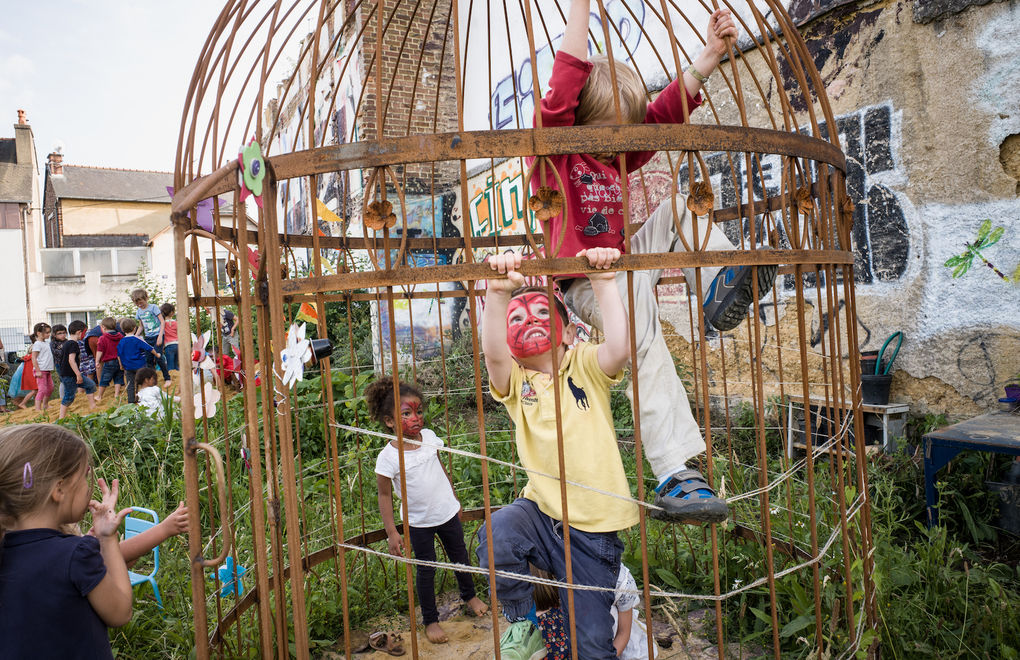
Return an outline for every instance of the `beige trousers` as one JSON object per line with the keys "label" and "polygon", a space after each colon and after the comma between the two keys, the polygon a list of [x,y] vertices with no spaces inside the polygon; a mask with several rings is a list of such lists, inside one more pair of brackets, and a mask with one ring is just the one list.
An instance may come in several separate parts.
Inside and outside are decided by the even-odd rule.
{"label": "beige trousers", "polygon": [[[637,364],[627,388],[627,395],[633,405],[632,381],[637,378],[640,398],[640,426],[644,453],[657,479],[661,481],[683,467],[687,460],[705,451],[706,446],[699,427],[694,418],[684,386],[674,367],[673,358],[664,340],[654,288],[661,276],[661,270],[633,272],[635,337],[637,349]],[[631,238],[631,252],[646,254],[685,250],[684,243],[678,240],[672,219],[672,204],[667,199]],[[565,303],[584,322],[601,330],[602,319],[591,285],[585,277],[574,281],[565,294]],[[680,230],[690,246],[695,245],[684,196],[677,195],[677,210],[681,215]],[[731,250],[735,248],[719,227],[713,227],[705,247],[709,250]],[[702,299],[721,268],[701,268]],[[615,278],[626,308],[628,304],[626,272],[619,272]],[[690,287],[694,288],[696,268],[684,268],[684,273]],[[699,221],[699,241],[704,241],[705,221]]]}

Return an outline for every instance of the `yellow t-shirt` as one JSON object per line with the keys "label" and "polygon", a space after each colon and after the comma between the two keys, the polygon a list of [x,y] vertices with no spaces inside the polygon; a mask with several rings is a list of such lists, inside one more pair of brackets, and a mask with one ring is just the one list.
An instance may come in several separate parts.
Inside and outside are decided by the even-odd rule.
{"label": "yellow t-shirt", "polygon": [[[630,498],[630,491],[617,444],[610,406],[609,387],[620,380],[622,374],[607,376],[598,365],[596,345],[582,343],[566,352],[559,371],[560,395],[566,480]],[[527,370],[515,362],[511,370],[509,392],[504,397],[489,383],[494,398],[505,405],[516,428],[516,443],[522,466],[553,475],[559,475],[554,389],[551,377],[541,372]],[[607,532],[625,529],[638,522],[637,505],[631,501],[609,496],[567,483],[567,509],[570,526],[586,532]],[[529,481],[520,495],[535,502],[543,513],[557,520],[563,521],[559,480],[529,473]]]}

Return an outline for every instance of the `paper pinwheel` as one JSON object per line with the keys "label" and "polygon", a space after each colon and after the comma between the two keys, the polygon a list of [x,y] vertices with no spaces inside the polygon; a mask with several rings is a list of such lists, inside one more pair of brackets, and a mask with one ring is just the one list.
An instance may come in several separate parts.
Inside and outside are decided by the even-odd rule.
{"label": "paper pinwheel", "polygon": [[303,322],[300,326],[292,324],[288,330],[286,348],[280,354],[283,367],[283,374],[282,379],[284,386],[289,388],[296,382],[303,379],[304,364],[312,358],[311,342],[305,338],[306,327]]}
{"label": "paper pinwheel", "polygon": [[263,182],[265,175],[265,164],[259,143],[253,137],[249,144],[239,152],[238,161],[241,172],[240,200],[244,201],[248,195],[252,195],[258,206],[262,209],[262,196]]}
{"label": "paper pinwheel", "polygon": [[[232,556],[227,556],[224,563],[217,571],[218,576],[222,586],[220,590],[220,597],[228,597],[231,593],[235,593],[239,597],[243,595],[244,591],[242,579],[246,572],[246,568],[237,564]],[[215,577],[210,575],[209,580]]]}
{"label": "paper pinwheel", "polygon": [[[221,394],[211,382],[206,382],[203,391],[195,394],[194,397],[195,415],[196,419],[204,417],[211,418],[215,416],[216,412],[216,404],[221,398]],[[203,394],[205,405],[203,408]]]}

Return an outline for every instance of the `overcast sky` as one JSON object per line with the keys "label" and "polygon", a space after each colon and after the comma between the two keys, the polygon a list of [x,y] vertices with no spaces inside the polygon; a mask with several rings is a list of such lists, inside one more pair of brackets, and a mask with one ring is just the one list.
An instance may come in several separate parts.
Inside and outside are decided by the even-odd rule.
{"label": "overcast sky", "polygon": [[196,61],[216,17],[225,3],[221,0],[173,0],[169,2],[139,0],[0,0],[0,137],[12,138],[18,108],[24,109],[33,129],[40,166],[56,145],[62,146],[65,164],[165,171],[173,170],[184,101]]}

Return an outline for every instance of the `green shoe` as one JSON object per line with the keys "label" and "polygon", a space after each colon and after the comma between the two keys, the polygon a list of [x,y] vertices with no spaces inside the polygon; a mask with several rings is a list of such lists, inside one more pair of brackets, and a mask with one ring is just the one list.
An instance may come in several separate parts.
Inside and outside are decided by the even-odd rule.
{"label": "green shoe", "polygon": [[500,659],[505,660],[539,660],[546,657],[547,652],[541,632],[536,628],[532,622],[527,620],[512,623],[503,634],[500,640]]}

